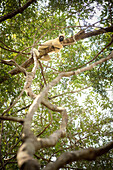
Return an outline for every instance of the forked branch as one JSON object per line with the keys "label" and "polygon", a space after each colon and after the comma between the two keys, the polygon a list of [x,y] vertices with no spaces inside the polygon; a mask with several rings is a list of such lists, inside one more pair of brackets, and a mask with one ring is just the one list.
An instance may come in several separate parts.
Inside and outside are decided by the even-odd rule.
{"label": "forked branch", "polygon": [[[60,80],[64,77],[70,77],[70,76],[79,74],[84,71],[93,69],[96,66],[108,60],[113,57],[113,50],[110,55],[105,58],[103,58],[87,67],[82,68],[77,70],[78,71],[64,72],[60,73],[59,75],[46,86],[44,88],[40,94],[38,95],[34,95],[31,90],[31,86],[32,80],[36,71],[37,65],[37,60],[35,54],[33,54],[34,58],[34,63],[35,61],[34,67],[32,71],[31,77],[28,76],[26,85],[27,89],[27,95],[28,93],[31,97],[33,96],[34,100],[32,105],[30,107],[27,115],[24,122],[23,134],[24,138],[24,144],[21,146],[17,155],[18,165],[24,170],[24,169],[29,167],[29,170],[32,170],[32,166],[35,169],[39,169],[39,166],[37,162],[33,159],[33,155],[35,154],[36,150],[38,150],[42,148],[46,148],[48,147],[55,146],[55,145],[59,139],[59,138],[64,137],[66,132],[67,118],[67,113],[65,109],[60,107],[55,106],[48,102],[47,97],[48,91],[57,84],[58,84]],[[39,105],[42,104],[50,109],[54,111],[60,112],[62,115],[62,121],[60,129],[56,131],[48,137],[46,138],[36,138],[32,131],[31,130],[31,124],[32,118]],[[56,165],[56,169],[63,166],[65,164],[74,161],[77,156],[77,160],[82,159],[91,160],[104,153],[103,148],[95,149],[89,148],[91,149],[77,151],[79,152],[66,153],[66,159],[62,160],[62,155],[54,164],[54,169]],[[113,147],[112,145],[104,148],[106,152]],[[53,169],[53,165],[49,164],[47,168],[51,169],[51,165]],[[99,154],[100,152],[101,150],[101,154]],[[88,156],[90,153],[90,157]],[[65,157],[65,152],[64,155]]]}

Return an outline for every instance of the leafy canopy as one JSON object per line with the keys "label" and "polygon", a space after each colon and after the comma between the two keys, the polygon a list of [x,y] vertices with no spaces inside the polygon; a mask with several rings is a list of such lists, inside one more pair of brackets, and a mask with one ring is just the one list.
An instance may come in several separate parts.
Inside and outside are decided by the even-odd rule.
{"label": "leafy canopy", "polygon": [[[73,76],[69,78],[63,78],[60,83],[49,91],[49,98],[51,103],[67,108],[68,114],[68,119],[67,134],[66,138],[60,140],[54,148],[44,149],[35,154],[40,158],[42,167],[50,161],[58,157],[61,153],[66,151],[77,150],[81,148],[86,148],[91,146],[95,147],[103,145],[112,139],[113,104],[113,60],[111,59],[94,68],[93,70],[84,72],[77,76]],[[30,57],[30,51],[33,44],[35,44],[35,48],[38,48],[38,45],[50,39],[56,38],[59,34],[61,32],[65,33],[66,38],[76,33],[81,29],[87,28],[86,32],[97,30],[100,28],[110,27],[113,23],[113,12],[112,1],[81,0],[77,1],[72,0],[68,1],[50,0],[52,1],[41,0],[43,1],[35,1],[21,13],[19,13],[11,18],[1,22],[0,39],[0,49],[1,59],[6,60],[13,59],[20,65]],[[47,84],[53,80],[57,75],[56,73],[64,71],[75,70],[85,65],[86,66],[89,61],[95,62],[104,57],[108,56],[113,49],[112,44],[106,48],[95,58],[95,57],[106,45],[110,43],[112,33],[104,33],[100,35],[87,38],[79,41],[72,45],[64,47],[59,54],[51,54],[52,61],[48,62],[42,62],[43,72],[43,76],[41,67],[38,68],[36,75],[33,81],[32,87],[35,93],[39,94],[46,82]],[[17,150],[21,144],[22,125],[13,122],[1,121],[2,137],[2,158],[6,169],[17,168],[17,164],[15,162]],[[14,76],[7,73],[15,67],[1,64],[0,71],[0,86],[1,90],[0,99],[0,103],[1,113],[3,113],[13,102],[22,90],[26,79],[22,73]],[[61,120],[61,114],[50,111],[42,105],[33,116],[32,129],[36,136],[44,137],[48,136],[58,128]],[[94,169],[100,167],[104,169],[110,169],[112,166],[112,151],[97,160],[89,163],[84,161],[71,164],[68,167]],[[11,110],[3,115],[5,116],[9,116],[25,118],[28,110],[28,107],[33,101],[24,93],[21,98]],[[3,16],[16,10],[23,6],[28,1],[24,0],[19,1],[7,0],[2,0],[0,3],[0,15]],[[26,70],[31,72],[33,65],[32,65]],[[41,133],[44,128],[45,132]],[[45,129],[46,125],[49,128]]]}

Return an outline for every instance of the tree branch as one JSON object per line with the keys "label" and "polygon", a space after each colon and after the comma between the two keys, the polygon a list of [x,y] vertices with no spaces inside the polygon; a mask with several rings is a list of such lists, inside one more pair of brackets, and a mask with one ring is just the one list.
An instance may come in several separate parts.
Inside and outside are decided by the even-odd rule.
{"label": "tree branch", "polygon": [[13,17],[19,13],[21,13],[29,6],[34,2],[36,2],[36,0],[28,0],[28,2],[26,4],[12,12],[5,15],[1,17],[0,18],[0,22],[5,21],[5,20]]}
{"label": "tree branch", "polygon": [[86,160],[91,161],[96,159],[97,157],[102,155],[106,153],[111,149],[113,148],[113,141],[108,144],[104,146],[94,149],[95,148],[82,149],[77,151],[67,152],[62,154],[55,162],[51,163],[50,163],[42,170],[52,170],[52,169],[56,170],[60,168],[69,163],[80,160]]}
{"label": "tree branch", "polygon": [[72,93],[70,94],[77,93],[90,87],[91,86],[87,86],[87,87],[82,88],[78,90],[74,91],[65,92],[61,94],[53,96],[54,97],[48,97],[49,99],[50,100],[54,98],[58,97],[68,94]]}
{"label": "tree branch", "polygon": [[[82,34],[75,34],[75,37],[76,41],[80,41],[79,40],[94,36],[102,34],[108,32],[113,32],[113,26],[105,28],[102,28],[98,30],[87,33],[83,32]],[[21,66],[25,68],[29,67],[32,63],[33,65],[33,59],[32,57],[30,58],[24,62]],[[38,58],[40,59],[42,56],[47,54],[48,53],[55,50],[54,49],[53,47],[49,47],[44,51],[46,52],[41,52],[40,56]],[[73,37],[70,37],[63,41],[63,45],[65,46],[69,44],[74,42]],[[18,68],[14,68],[13,70],[9,71],[9,74],[14,75],[20,73],[20,69],[19,71]]]}
{"label": "tree branch", "polygon": [[[54,79],[48,86],[47,85],[39,95],[34,95],[33,93],[34,98],[35,98],[32,105],[30,107],[27,115],[24,122],[23,133],[24,139],[24,143],[20,148],[17,155],[18,165],[23,169],[31,165],[36,167],[37,170],[39,166],[33,158],[33,153],[34,155],[35,151],[41,148],[49,147],[51,146],[55,146],[55,145],[59,139],[59,138],[64,137],[64,136],[66,132],[66,127],[68,119],[67,118],[67,113],[65,109],[60,107],[54,106],[45,100],[44,99],[44,98],[47,94],[48,90],[53,86],[59,82],[60,78],[63,78],[60,76],[56,79],[58,80]],[[54,133],[47,138],[36,138],[32,131],[31,130],[31,123],[34,113],[41,102],[46,105],[50,108],[58,111],[61,112],[62,116],[62,121],[61,125],[60,130],[55,131]],[[29,88],[31,90],[31,85],[33,77],[32,74],[30,78],[29,75],[26,79],[26,86],[28,93],[32,98],[32,93],[33,92],[29,92]],[[34,61],[35,63],[31,73],[35,73],[36,71],[37,66],[37,62],[35,54],[33,52]],[[28,73],[27,74],[28,76]]]}
{"label": "tree branch", "polygon": [[25,85],[20,94],[10,106],[2,113],[2,116],[10,110],[17,102],[23,94],[25,89]]}
{"label": "tree branch", "polygon": [[113,35],[112,38],[110,42],[111,43],[109,43],[103,48],[102,49],[102,50],[97,53],[99,54],[95,54],[97,55],[92,59],[84,64],[77,67],[73,68],[67,71],[71,71],[82,67],[90,63],[96,59],[101,53],[113,43]]}
{"label": "tree branch", "polygon": [[12,117],[4,116],[0,116],[0,120],[7,120],[21,123],[22,125],[24,121],[24,120],[20,118],[16,117]]}
{"label": "tree branch", "polygon": [[[79,74],[84,71],[89,70],[90,70],[97,65],[113,57],[113,50],[112,53],[108,56],[109,57],[103,58],[87,67],[85,67],[74,72],[66,72],[61,73],[45,87],[39,95],[34,96],[35,98],[33,102],[28,111],[28,113],[25,119],[24,124],[23,133],[24,139],[24,143],[20,148],[17,155],[18,164],[23,170],[26,168],[30,167],[34,166],[35,168],[33,169],[39,169],[39,165],[38,164],[33,158],[33,156],[36,150],[38,150],[41,148],[49,147],[54,146],[57,142],[59,138],[64,137],[64,136],[66,132],[66,127],[68,119],[67,118],[67,114],[66,110],[60,107],[55,106],[51,104],[46,100],[44,99],[47,95],[49,89],[50,89],[54,86],[60,81],[62,77],[69,77],[76,74],[76,75]],[[61,125],[60,130],[55,131],[54,133],[47,138],[36,138],[32,131],[31,130],[31,123],[34,113],[37,109],[41,103],[52,110],[58,111],[61,112],[62,116],[62,121]],[[35,54],[33,52],[34,62],[36,62],[37,63]],[[32,71],[34,70],[34,73],[36,70],[36,65],[37,65],[36,63]],[[30,85],[31,87],[31,84],[32,80],[31,79],[28,87],[28,90]],[[99,152],[98,153],[99,155]]]}
{"label": "tree branch", "polygon": [[62,76],[67,77],[74,75],[77,75],[85,71],[93,69],[93,68],[99,64],[100,64],[112,58],[113,58],[113,50],[110,55],[109,55],[105,58],[103,58],[96,62],[88,66],[84,67],[80,69],[77,69],[76,71],[64,72],[59,74],[62,74]]}

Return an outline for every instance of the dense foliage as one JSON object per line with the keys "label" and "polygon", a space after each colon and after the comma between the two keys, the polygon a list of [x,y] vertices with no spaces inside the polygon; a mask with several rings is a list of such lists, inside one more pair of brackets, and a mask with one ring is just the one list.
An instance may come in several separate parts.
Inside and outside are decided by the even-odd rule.
{"label": "dense foliage", "polygon": [[[78,150],[81,148],[96,147],[101,146],[112,140],[113,114],[113,59],[105,62],[89,71],[83,72],[77,76],[73,76],[69,78],[63,78],[60,83],[49,91],[49,99],[51,103],[66,108],[68,112],[68,119],[67,134],[65,138],[60,140],[55,147],[44,149],[34,155],[35,159],[39,159],[42,167],[49,162],[54,160],[62,153],[66,151]],[[33,2],[33,3],[21,13],[19,13],[11,18],[1,22],[0,39],[0,53],[1,59],[6,60],[14,59],[19,64],[21,64],[30,57],[30,51],[33,44],[35,44],[35,48],[38,48],[38,45],[47,40],[57,37],[60,32],[65,33],[66,38],[71,36],[71,35],[76,33],[81,29],[86,29],[86,32],[96,30],[100,28],[110,27],[113,23],[113,10],[112,1],[108,0],[100,1],[93,1],[85,0],[73,1],[75,0],[67,1],[52,0],[50,1],[42,0]],[[47,62],[41,61],[43,69],[43,75],[41,66],[38,68],[37,73],[33,81],[32,87],[35,93],[39,94],[43,87],[50,82],[56,77],[58,72],[73,70],[89,64],[109,55],[113,49],[113,45],[107,46],[112,41],[112,33],[103,33],[103,34],[78,41],[73,45],[65,46],[59,54],[51,54],[51,61]],[[12,66],[1,64],[0,69],[0,87],[1,91],[0,98],[0,110],[2,116],[9,116],[25,118],[29,106],[33,101],[24,93],[14,107],[4,114],[4,112],[15,100],[22,90],[24,85],[25,79],[23,72],[13,76],[7,73],[15,67]],[[11,121],[1,120],[1,137],[0,146],[1,152],[0,156],[1,162],[1,169],[18,169],[16,158],[16,156],[18,149],[21,144],[22,124]],[[32,128],[36,136],[44,137],[48,136],[58,128],[61,120],[61,116],[60,113],[53,112],[41,105],[33,117]],[[96,161],[90,162],[83,161],[81,162],[76,162],[65,166],[65,169],[77,168],[88,169],[111,169],[113,165],[113,153],[112,150],[108,153],[100,157]],[[15,1],[11,0],[2,0],[0,3],[0,15],[3,16],[16,10],[24,5],[28,0]],[[27,68],[27,71],[31,71],[33,65]],[[98,56],[97,54],[104,48],[105,48]]]}

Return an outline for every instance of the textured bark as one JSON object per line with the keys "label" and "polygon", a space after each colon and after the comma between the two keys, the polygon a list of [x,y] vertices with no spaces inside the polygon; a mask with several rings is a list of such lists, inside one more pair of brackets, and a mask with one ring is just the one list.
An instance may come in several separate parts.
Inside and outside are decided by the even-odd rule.
{"label": "textured bark", "polygon": [[102,155],[106,153],[111,149],[113,148],[113,141],[108,144],[104,146],[98,148],[94,148],[82,149],[77,151],[67,152],[62,154],[55,162],[51,163],[50,163],[42,170],[54,170],[52,169],[56,170],[64,166],[65,165],[74,161],[82,160],[86,160],[91,161],[96,159],[97,157]]}

